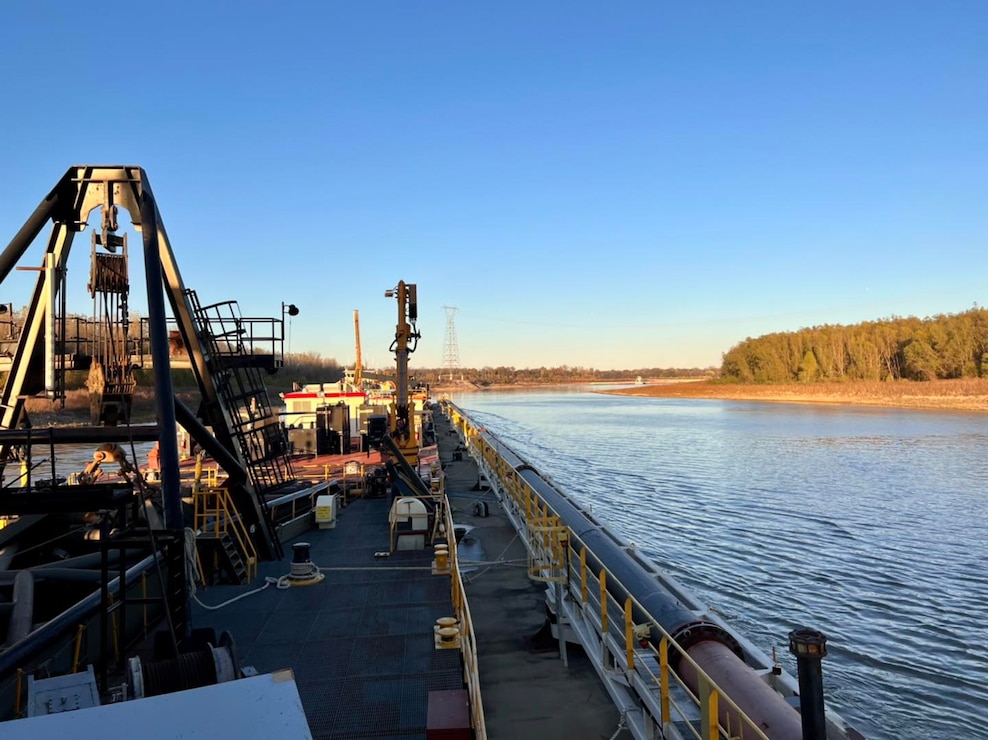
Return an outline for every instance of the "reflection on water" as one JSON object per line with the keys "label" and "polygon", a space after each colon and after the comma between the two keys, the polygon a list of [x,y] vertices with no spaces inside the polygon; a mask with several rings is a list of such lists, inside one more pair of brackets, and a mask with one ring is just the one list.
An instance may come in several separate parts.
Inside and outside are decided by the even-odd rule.
{"label": "reflection on water", "polygon": [[988,443],[988,424],[982,415],[702,400],[629,398],[586,393],[484,393],[453,398],[565,490],[680,579],[767,653],[775,646],[781,659],[790,660],[785,639],[791,629],[808,625],[828,634],[830,654],[823,665],[828,702],[870,738],[937,738],[988,737],[988,577],[983,530],[988,517],[988,493],[982,457]]}

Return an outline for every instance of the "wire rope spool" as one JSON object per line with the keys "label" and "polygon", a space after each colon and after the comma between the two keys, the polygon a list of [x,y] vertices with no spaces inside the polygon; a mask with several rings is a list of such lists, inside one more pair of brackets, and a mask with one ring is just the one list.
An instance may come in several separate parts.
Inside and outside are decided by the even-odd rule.
{"label": "wire rope spool", "polygon": [[233,639],[227,631],[220,636],[219,646],[208,645],[206,649],[179,654],[176,658],[145,662],[136,656],[128,660],[127,680],[130,697],[136,699],[165,694],[230,681],[238,678],[239,670]]}

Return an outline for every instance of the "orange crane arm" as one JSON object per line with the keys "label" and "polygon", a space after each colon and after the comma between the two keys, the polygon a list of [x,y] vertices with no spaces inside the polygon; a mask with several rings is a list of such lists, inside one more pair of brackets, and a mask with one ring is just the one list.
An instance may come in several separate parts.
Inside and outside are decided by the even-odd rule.
{"label": "orange crane arm", "polygon": [[362,387],[362,364],[359,319],[359,310],[354,310],[353,314],[354,320],[355,342],[356,354],[355,365],[354,382],[358,389]]}

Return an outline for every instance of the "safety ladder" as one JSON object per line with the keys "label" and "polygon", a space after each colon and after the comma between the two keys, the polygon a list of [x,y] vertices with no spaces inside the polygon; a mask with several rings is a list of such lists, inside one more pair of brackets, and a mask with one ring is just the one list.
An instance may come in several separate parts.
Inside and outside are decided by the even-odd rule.
{"label": "safety ladder", "polygon": [[297,479],[291,460],[287,434],[272,406],[263,380],[262,369],[266,364],[270,366],[271,356],[254,352],[250,320],[242,318],[236,300],[205,306],[200,304],[195,290],[186,290],[204,352],[209,360],[217,395],[221,401],[226,424],[240,451],[248,477],[264,515],[264,525],[279,557],[280,544],[265,495]]}
{"label": "safety ladder", "polygon": [[296,478],[292,465],[287,435],[269,400],[258,358],[250,345],[244,321],[234,300],[203,307],[199,305],[195,291],[188,290],[189,296],[204,345],[212,364],[217,393],[223,401],[229,427],[239,444],[252,484],[261,493]]}

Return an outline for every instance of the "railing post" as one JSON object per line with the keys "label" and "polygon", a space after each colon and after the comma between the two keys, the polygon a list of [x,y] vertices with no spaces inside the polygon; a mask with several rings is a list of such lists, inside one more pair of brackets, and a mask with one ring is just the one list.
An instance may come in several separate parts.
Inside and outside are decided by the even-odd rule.
{"label": "railing post", "polygon": [[607,635],[608,629],[607,606],[606,575],[606,570],[601,569],[599,578],[600,600],[601,624],[602,638]]}
{"label": "railing post", "polygon": [[709,683],[707,683],[709,693],[708,693],[707,716],[709,735],[709,740],[719,740],[719,692],[715,690],[709,690]]}
{"label": "railing post", "polygon": [[586,547],[581,547],[580,558],[581,586],[581,594],[582,604],[585,605],[588,603],[587,570],[586,563]]}
{"label": "railing post", "polygon": [[700,733],[703,740],[718,740],[719,733],[717,693],[711,687],[709,679],[705,673],[699,672],[697,678],[697,696],[699,704],[701,725]]}
{"label": "railing post", "polygon": [[15,717],[19,718],[22,716],[21,707],[21,699],[24,670],[20,666],[17,670],[17,676],[15,694]]}
{"label": "railing post", "polygon": [[659,649],[660,679],[660,693],[661,721],[664,725],[671,720],[670,708],[669,663],[668,659],[669,639],[667,636],[663,636],[660,642]]}
{"label": "railing post", "polygon": [[74,649],[73,656],[72,673],[78,672],[81,653],[82,640],[85,629],[85,624],[79,624],[78,626]]}
{"label": "railing post", "polygon": [[626,651],[627,667],[629,671],[634,669],[634,636],[632,606],[632,600],[629,595],[626,599],[624,608],[625,614],[625,631]]}

